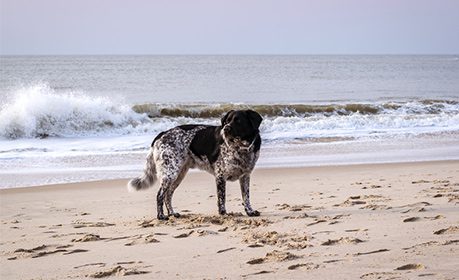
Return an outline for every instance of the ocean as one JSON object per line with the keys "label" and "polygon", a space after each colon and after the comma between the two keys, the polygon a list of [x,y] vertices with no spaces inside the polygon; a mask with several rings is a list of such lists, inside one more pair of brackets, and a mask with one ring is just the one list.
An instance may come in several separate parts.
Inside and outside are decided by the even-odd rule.
{"label": "ocean", "polygon": [[233,109],[254,109],[264,117],[261,129],[263,143],[258,167],[310,166],[459,159],[459,55],[425,56],[396,55],[384,56],[331,55],[277,56],[228,56],[0,56],[0,188],[30,186],[59,183],[134,177],[141,173],[151,141],[161,131],[183,124],[200,123],[218,125],[222,114]]}

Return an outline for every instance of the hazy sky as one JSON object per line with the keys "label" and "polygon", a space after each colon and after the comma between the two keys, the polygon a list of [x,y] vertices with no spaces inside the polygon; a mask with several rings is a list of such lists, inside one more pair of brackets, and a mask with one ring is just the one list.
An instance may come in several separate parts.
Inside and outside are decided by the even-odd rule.
{"label": "hazy sky", "polygon": [[1,0],[0,54],[392,54],[396,53],[409,54],[459,54],[459,0],[320,0],[314,1],[300,0],[110,0]]}

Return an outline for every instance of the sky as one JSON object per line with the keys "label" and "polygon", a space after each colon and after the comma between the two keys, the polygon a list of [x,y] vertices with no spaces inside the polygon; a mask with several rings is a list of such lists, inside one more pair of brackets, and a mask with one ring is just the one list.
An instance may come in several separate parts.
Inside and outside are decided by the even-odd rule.
{"label": "sky", "polygon": [[118,54],[459,54],[459,0],[303,0],[11,0],[0,0],[0,55],[11,55]]}

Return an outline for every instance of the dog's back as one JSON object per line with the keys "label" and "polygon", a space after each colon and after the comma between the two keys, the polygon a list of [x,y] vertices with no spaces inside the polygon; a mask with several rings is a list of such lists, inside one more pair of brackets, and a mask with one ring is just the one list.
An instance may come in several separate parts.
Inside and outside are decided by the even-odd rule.
{"label": "dog's back", "polygon": [[257,211],[251,209],[249,199],[249,178],[257,160],[261,143],[258,129],[262,119],[258,113],[250,110],[243,111],[230,111],[223,117],[221,126],[195,125],[182,125],[161,133],[156,136],[151,146],[143,176],[131,180],[128,184],[129,190],[142,190],[148,188],[158,181],[160,186],[157,196],[157,211],[159,219],[167,219],[162,210],[165,203],[169,215],[180,216],[173,211],[171,200],[174,192],[190,168],[200,168],[216,176],[219,211],[220,215],[226,213],[225,204],[225,188],[226,180],[240,180],[245,209],[248,215],[260,215]]}

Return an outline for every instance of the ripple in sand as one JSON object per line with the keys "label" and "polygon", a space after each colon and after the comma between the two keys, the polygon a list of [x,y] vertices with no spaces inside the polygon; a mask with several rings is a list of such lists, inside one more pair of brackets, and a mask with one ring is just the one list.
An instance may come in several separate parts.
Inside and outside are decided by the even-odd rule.
{"label": "ripple in sand", "polygon": [[127,246],[131,246],[139,244],[140,244],[159,243],[160,241],[154,238],[154,235],[151,234],[147,235],[140,235],[135,237],[132,241],[125,244],[123,245]]}
{"label": "ripple in sand", "polygon": [[415,222],[421,220],[421,218],[419,217],[409,217],[411,218],[407,218],[403,220],[404,223],[409,222]]}
{"label": "ripple in sand", "polygon": [[299,268],[302,268],[308,270],[318,269],[320,266],[320,265],[312,263],[297,263],[299,264],[290,265],[288,268],[288,270],[295,270]]}
{"label": "ripple in sand", "polygon": [[90,222],[80,221],[76,221],[72,223],[72,226],[75,228],[92,227],[106,227],[113,226],[116,224],[104,222]]}
{"label": "ripple in sand", "polygon": [[342,244],[356,244],[364,242],[366,242],[362,240],[357,238],[347,237],[342,237],[338,239],[330,239],[326,241],[321,244],[323,246],[328,246]]}
{"label": "ripple in sand", "polygon": [[213,225],[217,225],[225,227],[229,227],[233,228],[233,231],[240,229],[256,228],[262,226],[266,226],[272,223],[270,220],[263,218],[256,218],[244,217],[242,213],[228,213],[230,214],[215,216],[217,215],[208,216],[204,215],[192,214],[186,214],[181,216],[180,218],[170,217],[170,219],[166,221],[159,221],[155,219],[151,220],[144,220],[139,222],[139,226],[144,227],[152,227],[169,225],[170,226],[176,226],[181,225],[183,229],[193,229],[201,227],[208,227]]}
{"label": "ripple in sand", "polygon": [[388,249],[378,249],[380,250],[376,250],[367,252],[360,253],[360,252],[353,255],[356,256],[367,255],[372,254],[384,252],[387,252],[391,250]]}
{"label": "ripple in sand", "polygon": [[350,196],[347,200],[340,204],[336,204],[332,206],[338,207],[342,207],[358,205],[366,204],[369,202],[386,202],[391,200],[392,199],[379,195],[358,195],[354,196]]}
{"label": "ripple in sand", "polygon": [[305,235],[301,235],[287,234],[279,233],[275,231],[271,231],[267,232],[250,232],[246,234],[243,238],[242,242],[250,244],[249,247],[260,247],[264,245],[274,245],[290,249],[302,249],[313,246],[309,242],[311,238]]}
{"label": "ripple in sand", "polygon": [[126,268],[119,265],[114,267],[107,270],[101,271],[88,275],[87,276],[94,278],[101,278],[113,276],[124,276],[133,275],[146,274],[151,272],[149,271],[142,271],[132,268]]}
{"label": "ripple in sand", "polygon": [[221,253],[236,249],[236,247],[229,247],[231,248],[221,249],[223,250],[219,250],[215,253]]}
{"label": "ripple in sand", "polygon": [[84,242],[95,241],[102,240],[99,235],[91,234],[87,234],[82,237],[70,240],[73,242]]}
{"label": "ripple in sand", "polygon": [[300,256],[287,252],[275,250],[269,252],[262,258],[258,258],[252,259],[246,262],[248,264],[255,265],[253,264],[258,264],[266,262],[280,262],[292,260],[296,259],[301,258]]}
{"label": "ripple in sand", "polygon": [[275,271],[269,271],[263,270],[261,271],[249,274],[242,275],[242,277],[245,277],[253,275],[257,275],[264,274],[272,273]]}
{"label": "ripple in sand", "polygon": [[67,250],[67,248],[72,247],[72,245],[42,245],[29,249],[25,249],[21,248],[17,249],[9,254],[14,256],[8,257],[8,260],[16,260],[19,258],[37,258],[59,253],[62,253],[62,255],[67,255],[77,253],[88,252],[88,250],[80,249]]}
{"label": "ripple in sand", "polygon": [[367,273],[360,276],[360,279],[398,279],[398,276],[401,274],[394,272],[370,272],[372,273]]}
{"label": "ripple in sand", "polygon": [[73,267],[76,269],[84,267],[94,266],[103,267],[107,264],[104,263],[88,263],[90,264],[85,264]]}
{"label": "ripple in sand", "polygon": [[438,230],[434,232],[434,234],[439,235],[444,234],[448,234],[459,233],[459,226],[450,226],[450,227],[443,229]]}
{"label": "ripple in sand", "polygon": [[423,269],[425,268],[424,265],[420,264],[407,264],[396,268],[396,270],[414,270]]}
{"label": "ripple in sand", "polygon": [[293,212],[303,211],[304,210],[313,208],[311,207],[313,206],[303,204],[301,205],[290,205],[286,203],[282,203],[284,204],[276,204],[277,209],[280,210],[287,210]]}
{"label": "ripple in sand", "polygon": [[191,231],[177,235],[173,236],[175,238],[186,238],[190,236],[190,235],[194,233],[194,230],[191,230]]}

